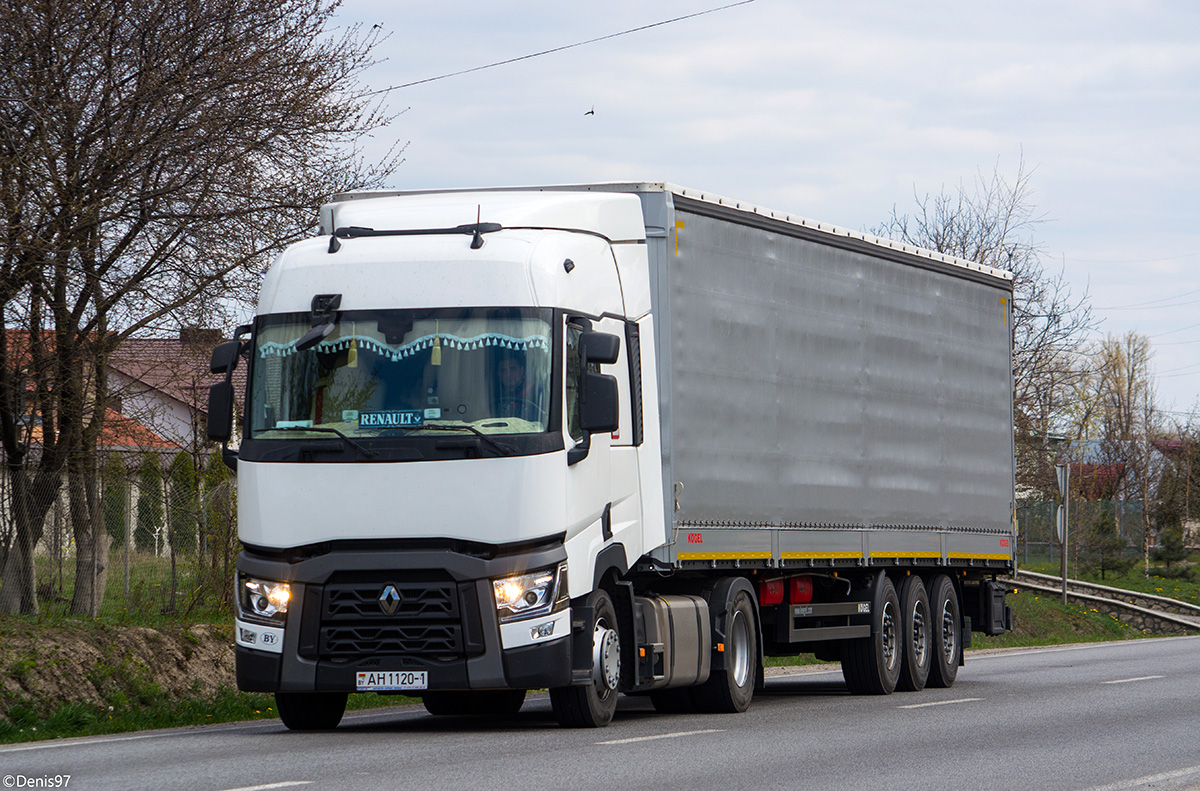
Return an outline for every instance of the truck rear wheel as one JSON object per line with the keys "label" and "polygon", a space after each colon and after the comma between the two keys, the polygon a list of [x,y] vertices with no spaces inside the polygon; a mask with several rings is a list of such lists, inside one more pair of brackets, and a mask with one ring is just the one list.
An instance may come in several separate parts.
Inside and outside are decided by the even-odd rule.
{"label": "truck rear wheel", "polygon": [[849,640],[843,643],[842,665],[843,675],[851,694],[891,694],[895,689],[900,676],[902,661],[901,651],[902,641],[900,603],[893,583],[882,571],[876,579],[871,609],[871,636]]}
{"label": "truck rear wheel", "polygon": [[595,590],[589,596],[586,603],[593,608],[592,643],[592,683],[585,686],[569,686],[549,690],[552,708],[560,724],[565,727],[604,727],[611,722],[616,709],[620,676],[620,641],[614,604],[609,594],[603,590]]}
{"label": "truck rear wheel", "polygon": [[328,692],[275,692],[275,698],[277,707],[281,720],[288,729],[304,731],[317,730],[330,730],[336,728],[344,714],[348,693]]}
{"label": "truck rear wheel", "polygon": [[932,650],[932,639],[928,596],[922,581],[917,575],[910,575],[904,580],[899,594],[902,619],[901,630],[903,638],[901,673],[897,685],[898,689],[906,691],[921,691],[926,685],[929,673]]}
{"label": "truck rear wheel", "polygon": [[526,690],[479,690],[477,691],[442,691],[428,692],[423,696],[422,701],[427,711],[434,715],[472,715],[486,717],[513,717],[520,711],[526,696]]}
{"label": "truck rear wheel", "polygon": [[759,630],[752,590],[742,578],[731,578],[719,582],[712,595],[709,604],[713,619],[714,639],[723,634],[722,668],[712,668],[708,681],[692,689],[692,698],[698,710],[717,713],[737,713],[745,711],[752,700],[759,671]]}
{"label": "truck rear wheel", "polygon": [[961,616],[959,600],[955,586],[948,576],[942,574],[933,578],[928,589],[931,607],[932,653],[928,686],[938,688],[949,688],[955,683],[961,655]]}

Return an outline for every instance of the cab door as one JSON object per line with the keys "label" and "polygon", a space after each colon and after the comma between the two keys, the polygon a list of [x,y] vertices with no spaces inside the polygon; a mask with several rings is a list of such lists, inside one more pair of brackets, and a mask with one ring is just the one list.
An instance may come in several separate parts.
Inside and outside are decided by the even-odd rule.
{"label": "cab door", "polygon": [[[611,434],[606,432],[591,433],[584,429],[583,408],[584,367],[581,352],[582,339],[585,333],[593,331],[589,320],[578,317],[568,317],[565,334],[566,357],[564,371],[564,388],[565,441],[567,448],[567,540],[571,540],[590,527],[600,524],[595,536],[589,536],[589,544],[603,543],[604,539],[606,512],[610,502],[611,460],[610,456]],[[600,374],[599,363],[588,362],[586,372]]]}

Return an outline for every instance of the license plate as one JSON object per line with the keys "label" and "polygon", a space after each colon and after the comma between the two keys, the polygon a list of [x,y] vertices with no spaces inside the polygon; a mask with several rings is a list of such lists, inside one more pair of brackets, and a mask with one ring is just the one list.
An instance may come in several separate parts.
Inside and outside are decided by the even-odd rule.
{"label": "license plate", "polygon": [[423,690],[427,689],[427,671],[376,671],[374,672],[357,672],[356,677],[356,690],[361,691],[386,691]]}

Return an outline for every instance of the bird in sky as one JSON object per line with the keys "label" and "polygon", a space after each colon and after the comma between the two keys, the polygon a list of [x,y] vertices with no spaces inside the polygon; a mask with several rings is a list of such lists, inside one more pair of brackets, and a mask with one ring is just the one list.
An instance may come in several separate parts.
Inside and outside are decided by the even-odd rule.
{"label": "bird in sky", "polygon": [[595,115],[594,106],[594,104],[591,109],[583,114],[586,116],[587,115]]}

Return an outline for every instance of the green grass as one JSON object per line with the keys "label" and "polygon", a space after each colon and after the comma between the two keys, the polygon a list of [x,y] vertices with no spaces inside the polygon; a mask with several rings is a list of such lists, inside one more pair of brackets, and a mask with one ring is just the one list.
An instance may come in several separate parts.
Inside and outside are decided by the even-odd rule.
{"label": "green grass", "polygon": [[1110,616],[1088,607],[1073,603],[1062,604],[1058,597],[1031,591],[1021,591],[1006,597],[1014,612],[1014,630],[993,637],[974,632],[971,637],[971,649],[1024,647],[1129,639],[1147,636]]}
{"label": "green grass", "polygon": [[[1172,598],[1188,603],[1200,605],[1200,583],[1191,579],[1176,579],[1153,575],[1145,577],[1139,566],[1122,575],[1107,573],[1102,580],[1098,574],[1087,574],[1071,570],[1068,575],[1073,579],[1104,585],[1110,587]],[[1049,564],[1039,564],[1022,567],[1024,570],[1056,576],[1060,575],[1060,567]]]}
{"label": "green grass", "polygon": [[[232,612],[219,601],[232,587],[232,566],[227,576],[221,568],[215,571],[202,566],[197,557],[180,555],[176,560],[175,595],[171,596],[171,562],[168,556],[159,557],[149,553],[131,551],[128,560],[128,592],[126,592],[126,558],[122,547],[110,552],[107,581],[98,619],[109,623],[154,627],[220,622],[232,619]],[[75,560],[69,557],[60,564],[45,554],[35,558],[35,579],[43,594],[49,589],[51,596],[39,595],[40,618],[50,622],[69,616],[70,603],[74,592]]]}

